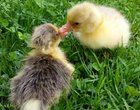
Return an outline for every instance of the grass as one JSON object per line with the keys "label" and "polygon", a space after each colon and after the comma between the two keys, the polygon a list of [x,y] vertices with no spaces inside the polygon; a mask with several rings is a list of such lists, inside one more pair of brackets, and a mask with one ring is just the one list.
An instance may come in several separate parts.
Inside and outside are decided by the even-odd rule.
{"label": "grass", "polygon": [[[94,51],[83,46],[74,38],[72,33],[66,38],[62,42],[60,46],[63,48],[68,57],[69,61],[75,65],[76,70],[74,74],[74,79],[72,82],[72,87],[71,94],[67,97],[63,97],[60,99],[60,103],[51,108],[54,110],[140,110],[140,22],[139,24],[140,16],[140,0],[94,0],[95,3],[114,7],[121,11],[131,23],[132,37],[128,48],[118,48],[113,50],[105,49]],[[23,0],[1,0],[0,3],[0,110],[14,110],[8,99],[9,91],[10,93],[9,86],[10,78],[12,78],[20,68],[23,65],[22,60],[29,50],[30,50],[27,46],[28,40],[31,35],[33,27],[42,23],[51,22],[59,27],[66,22],[66,15],[67,9],[76,4],[79,0],[68,1],[64,0]],[[110,54],[105,55],[106,52]]]}

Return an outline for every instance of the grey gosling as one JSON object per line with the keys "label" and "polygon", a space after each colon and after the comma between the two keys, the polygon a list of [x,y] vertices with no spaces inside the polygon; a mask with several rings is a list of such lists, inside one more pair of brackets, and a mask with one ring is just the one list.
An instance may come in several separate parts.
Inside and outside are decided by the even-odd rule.
{"label": "grey gosling", "polygon": [[74,70],[74,69],[73,65],[68,62],[63,52],[58,46],[61,40],[61,38],[58,34],[58,28],[53,25],[48,23],[39,26],[35,28],[34,32],[33,32],[30,44],[30,47],[34,48],[28,55],[25,59],[25,63],[22,69],[15,77],[11,79],[11,90],[10,99],[12,103],[15,107],[16,109],[25,110],[47,110],[53,105],[59,102],[59,98],[63,90],[69,90],[70,88],[70,82],[72,78],[72,74]]}

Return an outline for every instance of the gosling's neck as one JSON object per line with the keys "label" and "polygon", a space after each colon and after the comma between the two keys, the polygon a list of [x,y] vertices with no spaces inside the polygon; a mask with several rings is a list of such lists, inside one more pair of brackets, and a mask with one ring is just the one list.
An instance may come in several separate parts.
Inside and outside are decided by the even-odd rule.
{"label": "gosling's neck", "polygon": [[[96,33],[102,28],[104,27],[104,20],[103,19],[95,25],[94,26],[93,30],[89,31],[81,32],[79,32],[83,35],[89,36],[87,35],[91,36],[89,35],[94,35]],[[90,28],[92,28],[91,26]]]}

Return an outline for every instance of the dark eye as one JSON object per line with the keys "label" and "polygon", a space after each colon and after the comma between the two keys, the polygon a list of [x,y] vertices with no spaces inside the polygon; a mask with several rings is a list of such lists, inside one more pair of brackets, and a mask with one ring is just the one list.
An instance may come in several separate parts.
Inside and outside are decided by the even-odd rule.
{"label": "dark eye", "polygon": [[60,34],[57,32],[55,32],[55,36],[58,36]]}
{"label": "dark eye", "polygon": [[81,23],[75,22],[74,25],[79,25]]}

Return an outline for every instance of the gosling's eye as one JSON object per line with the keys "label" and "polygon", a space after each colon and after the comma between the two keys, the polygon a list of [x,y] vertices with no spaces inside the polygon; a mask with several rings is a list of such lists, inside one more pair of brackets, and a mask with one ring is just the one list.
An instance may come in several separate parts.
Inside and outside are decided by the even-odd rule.
{"label": "gosling's eye", "polygon": [[75,22],[74,25],[79,25],[81,23]]}

